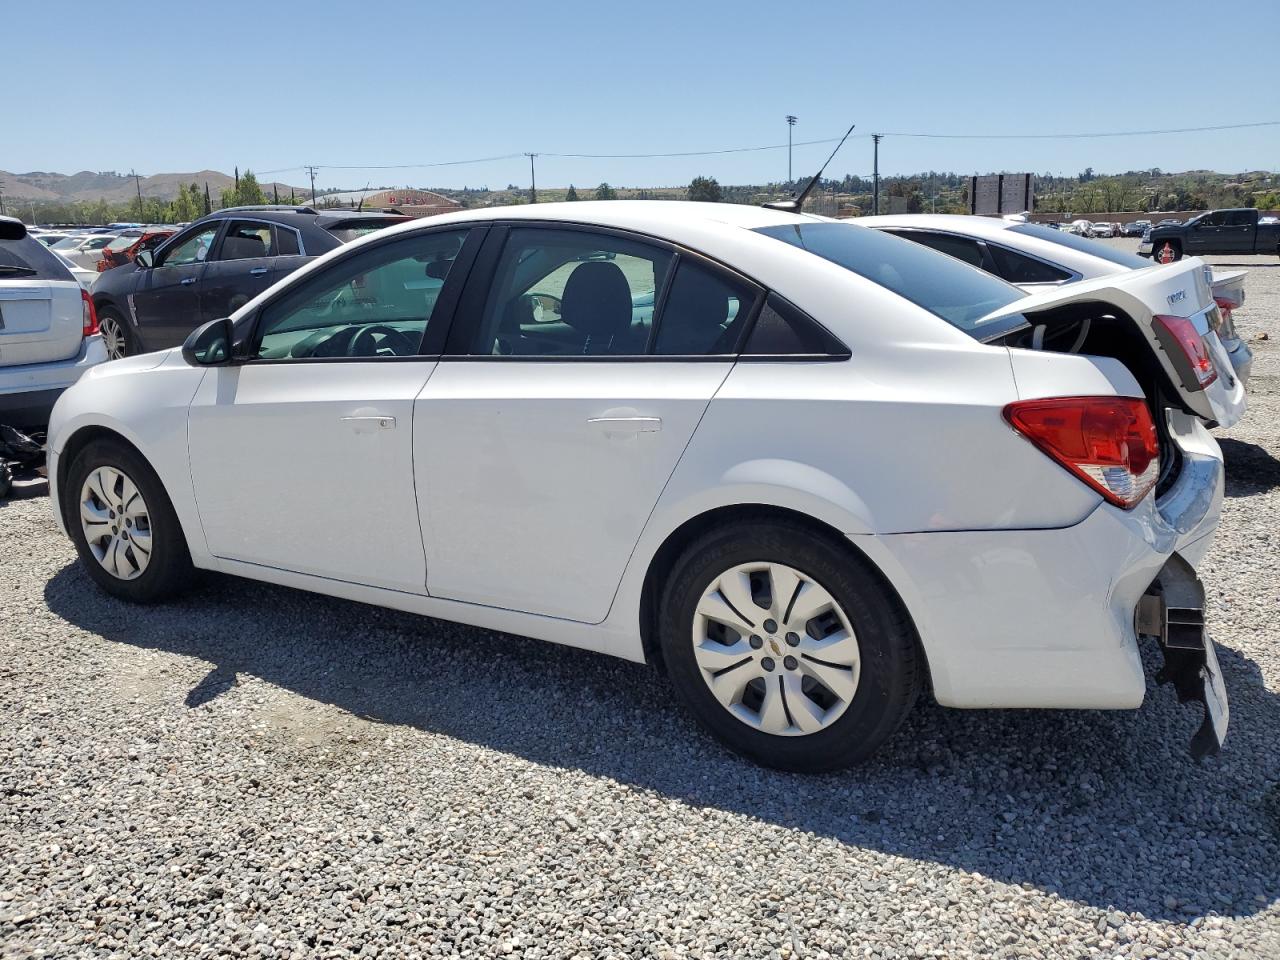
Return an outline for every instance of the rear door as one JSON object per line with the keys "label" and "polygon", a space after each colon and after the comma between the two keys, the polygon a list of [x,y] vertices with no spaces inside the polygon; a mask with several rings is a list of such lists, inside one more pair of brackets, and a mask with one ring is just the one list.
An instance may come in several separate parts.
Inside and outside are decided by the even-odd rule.
{"label": "rear door", "polygon": [[163,349],[181,344],[192,330],[202,322],[201,301],[201,285],[207,266],[207,261],[216,242],[222,221],[196,225],[175,238],[158,251],[156,265],[149,269],[140,269],[131,302],[133,319],[147,350]]}
{"label": "rear door", "polygon": [[68,270],[46,247],[33,237],[28,236],[18,240],[0,242],[0,367],[59,361],[75,356],[80,349],[83,333],[83,305],[80,287]]}
{"label": "rear door", "polygon": [[1248,210],[1231,210],[1225,212],[1225,221],[1220,233],[1219,253],[1254,253],[1255,237],[1258,217],[1256,211]]}
{"label": "rear door", "polygon": [[263,221],[248,219],[229,220],[207,264],[200,285],[200,311],[203,322],[228,316],[271,285],[278,248],[274,224]]}
{"label": "rear door", "polygon": [[448,352],[414,404],[414,461],[431,596],[592,623],[605,619],[628,558],[655,504],[713,396],[734,364],[738,338],[757,301],[756,287],[689,254],[612,231],[547,225],[493,229],[460,305]]}

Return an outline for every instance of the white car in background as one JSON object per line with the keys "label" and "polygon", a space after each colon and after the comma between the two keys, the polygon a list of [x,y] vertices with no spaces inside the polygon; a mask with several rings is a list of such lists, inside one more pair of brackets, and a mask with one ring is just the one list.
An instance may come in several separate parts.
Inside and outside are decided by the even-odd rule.
{"label": "white car in background", "polygon": [[[1213,752],[1226,732],[1226,700],[1194,568],[1208,548],[1222,504],[1222,453],[1198,416],[1223,401],[1202,341],[1204,272],[1183,263],[1079,285],[1083,297],[1029,296],[983,271],[880,231],[791,212],[726,204],[628,201],[491,208],[416,220],[335,249],[282,280],[230,316],[197,327],[181,349],[126,358],[95,369],[58,401],[49,435],[51,498],[90,578],[112,595],[143,604],[179,594],[199,567],[660,664],[695,717],[726,744],[761,763],[799,770],[831,769],[865,758],[893,734],[924,688],[946,707],[1136,708],[1146,695],[1138,632],[1158,637],[1181,696],[1207,704],[1193,753]],[[1176,338],[1160,349],[1110,320],[1118,301],[1170,297]],[[1090,355],[1070,349],[1086,321],[1094,326]],[[1164,350],[1182,379],[1163,389]]]}
{"label": "white car in background", "polygon": [[1112,224],[1107,222],[1097,222],[1092,224],[1091,235],[1095,238],[1112,238],[1114,235],[1114,228]]}
{"label": "white car in background", "polygon": [[73,261],[57,250],[50,251],[59,259],[83,289],[87,291],[91,290],[92,285],[99,275],[98,271],[85,268]]}
{"label": "white car in background", "polygon": [[97,262],[101,257],[101,250],[116,238],[116,234],[94,234],[90,235],[68,237],[54,244],[50,248],[78,265],[87,269],[96,269]]}
{"label": "white car in background", "polygon": [[[909,239],[957,257],[1034,293],[1075,282],[1122,275],[1129,271],[1151,269],[1151,261],[1112,246],[1092,242],[1040,224],[1010,222],[986,217],[918,214],[859,218],[859,223]],[[1231,313],[1245,302],[1244,279],[1247,271],[1216,271],[1202,265],[1209,279],[1212,301],[1203,304],[1230,363],[1220,365],[1235,383],[1223,383],[1232,392],[1234,413],[1220,424],[1231,427],[1244,413],[1253,355],[1246,341],[1236,333]],[[1166,312],[1168,304],[1154,300],[1143,305],[1154,316]]]}
{"label": "white car in background", "polygon": [[0,216],[0,424],[31,432],[43,432],[57,397],[91,367],[107,360],[106,351],[98,331],[95,310],[86,290],[73,277],[65,262],[27,233],[21,221]]}

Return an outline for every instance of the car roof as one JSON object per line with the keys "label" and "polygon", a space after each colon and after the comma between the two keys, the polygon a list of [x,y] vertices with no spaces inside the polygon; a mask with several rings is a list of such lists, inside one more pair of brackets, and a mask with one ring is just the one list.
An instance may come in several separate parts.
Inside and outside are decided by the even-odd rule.
{"label": "car roof", "polygon": [[860,224],[871,227],[916,227],[922,229],[949,230],[966,235],[984,237],[997,237],[1023,221],[1011,221],[995,218],[970,215],[942,214],[908,214],[904,215],[883,215],[857,218]]}
{"label": "car roof", "polygon": [[798,217],[810,220],[822,219],[806,215],[743,204],[685,201],[639,200],[617,200],[538,203],[468,209],[426,218],[422,222],[439,223],[443,222],[510,219],[525,219],[599,224],[604,226],[630,224],[650,220],[670,225],[682,223],[715,223],[747,229],[796,223]]}

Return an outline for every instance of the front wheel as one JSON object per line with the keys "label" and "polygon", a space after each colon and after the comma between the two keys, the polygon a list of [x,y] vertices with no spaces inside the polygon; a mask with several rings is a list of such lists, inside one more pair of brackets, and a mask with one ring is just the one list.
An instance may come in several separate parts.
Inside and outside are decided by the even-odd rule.
{"label": "front wheel", "polygon": [[870,565],[842,546],[799,524],[782,521],[743,525],[710,533],[690,546],[675,564],[663,594],[660,618],[660,640],[671,683],[699,722],[730,748],[765,766],[807,772],[841,768],[865,759],[890,737],[907,715],[922,685],[923,668],[913,627]]}
{"label": "front wheel", "polygon": [[62,513],[82,563],[90,577],[109,594],[136,603],[154,603],[176,595],[187,587],[194,573],[191,558],[174,509],[157,475],[140,455],[119,441],[100,440],[89,443],[72,462],[65,487],[60,491]]}
{"label": "front wheel", "polygon": [[1165,242],[1156,248],[1153,258],[1157,263],[1166,264],[1178,261],[1182,258],[1182,250],[1171,242]]}

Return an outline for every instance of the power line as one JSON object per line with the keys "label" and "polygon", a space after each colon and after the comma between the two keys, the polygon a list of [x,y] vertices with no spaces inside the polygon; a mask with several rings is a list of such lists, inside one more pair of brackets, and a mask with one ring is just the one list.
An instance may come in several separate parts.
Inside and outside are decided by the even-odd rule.
{"label": "power line", "polygon": [[1101,132],[1036,134],[951,134],[908,132],[891,132],[883,135],[887,136],[941,139],[1082,139],[1157,135],[1206,132],[1280,126],[1280,121],[1262,121],[1256,122],[1194,127]]}

